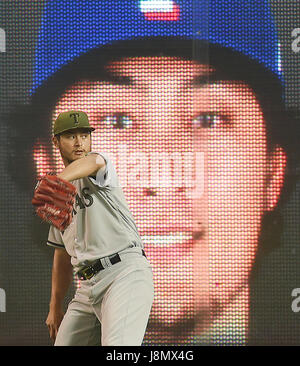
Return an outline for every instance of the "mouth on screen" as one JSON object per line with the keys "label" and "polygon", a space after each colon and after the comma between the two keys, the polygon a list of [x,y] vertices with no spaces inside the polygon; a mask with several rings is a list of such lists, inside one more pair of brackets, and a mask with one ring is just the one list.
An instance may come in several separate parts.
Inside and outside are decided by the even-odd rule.
{"label": "mouth on screen", "polygon": [[161,232],[160,234],[148,234],[141,235],[143,242],[147,245],[153,245],[161,247],[177,247],[181,245],[185,247],[189,246],[196,240],[202,240],[205,234],[204,230],[198,230],[200,231],[194,230],[196,231],[182,232],[171,232],[165,233]]}

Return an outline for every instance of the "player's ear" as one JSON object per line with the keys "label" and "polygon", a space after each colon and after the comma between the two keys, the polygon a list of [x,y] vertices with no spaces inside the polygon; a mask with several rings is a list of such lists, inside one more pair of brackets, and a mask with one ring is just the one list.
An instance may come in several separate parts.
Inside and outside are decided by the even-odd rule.
{"label": "player's ear", "polygon": [[56,148],[59,148],[59,137],[55,136],[53,136],[52,139],[52,141]]}
{"label": "player's ear", "polygon": [[286,152],[281,147],[277,145],[268,155],[268,159],[267,164],[268,173],[266,185],[266,192],[265,211],[272,211],[276,207],[280,194],[284,181],[285,172],[287,160]]}
{"label": "player's ear", "polygon": [[90,131],[89,133],[90,147],[89,148],[91,152],[92,150],[92,135]]}

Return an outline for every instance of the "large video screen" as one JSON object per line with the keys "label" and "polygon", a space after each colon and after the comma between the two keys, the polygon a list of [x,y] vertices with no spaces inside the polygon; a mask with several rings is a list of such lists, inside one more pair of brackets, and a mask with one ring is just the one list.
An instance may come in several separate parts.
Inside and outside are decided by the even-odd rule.
{"label": "large video screen", "polygon": [[[255,0],[206,0],[34,1],[7,1],[2,2],[1,54],[2,78],[0,153],[2,183],[0,273],[0,345],[52,345],[45,321],[50,301],[53,248],[46,245],[49,226],[36,217],[31,202],[36,179],[50,172],[59,173],[64,167],[59,151],[52,142],[52,126],[59,113],[70,110],[85,111],[95,130],[92,134],[92,151],[107,153],[115,165],[123,191],[135,221],[153,270],[155,295],[143,345],[300,345],[299,186],[299,59],[300,51],[299,4],[295,1],[282,2]],[[66,298],[66,307],[80,283],[75,274],[73,284]]]}

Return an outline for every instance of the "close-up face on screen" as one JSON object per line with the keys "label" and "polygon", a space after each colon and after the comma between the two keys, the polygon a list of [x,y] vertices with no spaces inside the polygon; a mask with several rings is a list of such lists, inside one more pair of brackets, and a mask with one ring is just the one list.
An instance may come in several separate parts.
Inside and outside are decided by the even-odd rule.
{"label": "close-up face on screen", "polygon": [[[280,208],[288,179],[298,175],[289,164],[292,147],[283,126],[285,113],[276,102],[285,96],[285,106],[289,103],[297,109],[297,99],[292,75],[283,73],[289,57],[281,34],[284,23],[281,6],[264,1],[242,1],[240,5],[235,1],[158,1],[90,2],[60,1],[41,1],[40,8],[31,10],[39,13],[40,24],[35,25],[36,41],[32,47],[32,76],[29,107],[41,117],[31,120],[23,136],[30,141],[28,153],[36,178],[51,172],[59,174],[64,167],[59,149],[52,142],[52,128],[57,115],[66,111],[84,111],[88,116],[90,125],[96,130],[91,132],[91,147],[86,143],[84,153],[103,152],[109,156],[116,169],[120,184],[152,267],[154,284],[154,297],[143,345],[180,345],[269,343],[268,326],[273,343],[294,342],[300,330],[295,321],[299,311],[292,301],[297,298],[297,273],[293,272],[299,236],[291,223],[300,214],[295,207],[299,205],[297,183],[293,184],[287,205]],[[270,238],[271,253],[262,258],[264,234],[269,231],[273,234],[279,226],[279,220],[265,229],[266,218],[278,217],[279,210],[285,218],[278,249]],[[77,10],[82,12],[82,31],[74,30],[73,23],[66,25],[64,11],[76,16]],[[271,95],[272,82],[283,87],[284,95]],[[179,38],[178,49],[165,50],[166,42]],[[185,42],[193,47],[188,54],[179,48]],[[41,282],[50,285],[52,274],[48,271]],[[276,311],[267,313],[272,308],[273,296],[278,297]],[[280,317],[283,313],[287,319],[280,332]],[[74,274],[74,289],[81,287],[80,282]],[[123,41],[135,50],[124,52]],[[159,37],[152,52],[150,42]],[[145,38],[145,50],[137,51]],[[50,22],[60,14],[56,26]],[[39,123],[39,132],[35,133],[35,123]],[[18,220],[22,222],[22,211],[18,212]],[[287,267],[290,273],[282,280]],[[292,127],[297,131],[297,118]],[[121,12],[125,18],[118,23]],[[64,72],[72,77],[63,79]],[[228,23],[229,13],[234,20]],[[46,97],[49,85],[49,103]],[[35,232],[43,231],[36,226]]]}
{"label": "close-up face on screen", "polygon": [[[82,81],[70,86],[59,99],[53,112],[54,117],[65,110],[86,110],[96,131],[92,133],[92,151],[108,151],[119,170],[121,183],[153,266],[156,294],[149,325],[148,341],[163,342],[178,339],[184,344],[203,335],[214,338],[232,337],[225,327],[233,327],[237,333],[234,340],[241,343],[245,338],[248,321],[249,299],[248,278],[255,255],[263,212],[274,209],[283,181],[285,162],[285,153],[279,146],[268,152],[265,121],[260,105],[250,87],[242,82],[210,81],[210,74],[215,71],[207,65],[174,57],[134,57],[108,63],[107,70],[119,80],[129,77],[130,82],[126,84],[103,81]],[[45,164],[38,146],[34,152],[38,176],[44,174]],[[54,160],[50,169],[60,172],[61,162],[59,152],[53,145]],[[216,321],[215,329],[206,333]]]}

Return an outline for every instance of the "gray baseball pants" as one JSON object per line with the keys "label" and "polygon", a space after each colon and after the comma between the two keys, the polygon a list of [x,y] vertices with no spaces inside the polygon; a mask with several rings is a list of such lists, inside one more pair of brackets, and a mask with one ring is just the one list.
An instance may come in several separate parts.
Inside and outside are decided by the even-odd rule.
{"label": "gray baseball pants", "polygon": [[140,248],[129,248],[119,252],[121,261],[113,265],[109,265],[90,279],[81,281],[80,285],[70,303],[60,326],[54,346],[92,346],[96,345],[109,346],[138,346],[142,344],[153,300],[154,294],[152,270],[148,261],[142,254]]}

